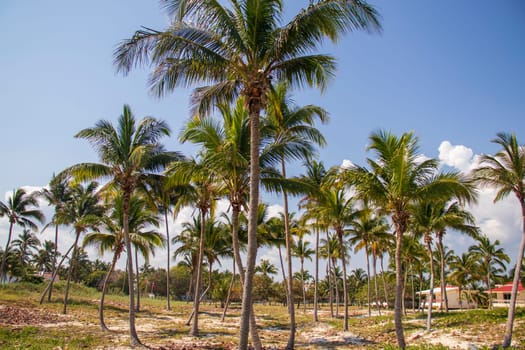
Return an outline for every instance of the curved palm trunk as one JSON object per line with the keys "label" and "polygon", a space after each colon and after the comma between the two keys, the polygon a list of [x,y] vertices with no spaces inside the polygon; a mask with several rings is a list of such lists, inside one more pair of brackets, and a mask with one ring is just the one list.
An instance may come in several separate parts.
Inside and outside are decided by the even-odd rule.
{"label": "curved palm trunk", "polygon": [[48,284],[41,295],[40,299],[39,304],[42,305],[46,295],[51,287],[55,279],[59,269],[74,247],[72,244],[66,253],[62,258],[54,272],[49,283]]}
{"label": "curved palm trunk", "polygon": [[[240,250],[238,238],[238,234],[239,220],[240,210],[238,205],[232,205],[232,241],[234,254],[234,258],[238,266],[241,284],[243,286],[244,284],[245,274],[240,254]],[[251,335],[252,340],[252,344],[255,350],[262,350],[262,344],[258,332],[255,317],[253,310],[253,305],[251,305],[252,311],[250,314],[249,327],[249,332]]]}
{"label": "curved palm trunk", "polygon": [[406,345],[404,335],[402,321],[402,301],[403,285],[402,262],[402,248],[403,230],[400,229],[401,224],[395,222],[396,228],[396,249],[395,253],[396,277],[396,288],[394,310],[394,319],[396,334],[398,345],[401,349],[405,349]]}
{"label": "curved palm trunk", "polygon": [[167,245],[167,261],[166,288],[166,293],[167,299],[166,310],[171,310],[170,299],[170,278],[169,274],[170,270],[170,240],[168,222],[168,212],[166,209],[164,213],[166,229]]}
{"label": "curved palm trunk", "polygon": [[199,247],[199,251],[197,269],[195,285],[194,294],[194,303],[193,312],[194,318],[192,326],[189,333],[190,335],[195,337],[198,336],[198,323],[200,300],[200,294],[199,296],[201,281],[202,266],[204,251],[204,245],[206,224],[205,217],[206,213],[205,209],[201,208],[200,212],[201,218],[201,227]]}
{"label": "curved palm trunk", "polygon": [[434,280],[434,274],[433,253],[431,247],[431,241],[427,234],[427,237],[425,237],[425,241],[429,255],[430,263],[430,284],[429,299],[427,313],[427,320],[426,325],[427,331],[431,331],[432,317],[433,296]]}
{"label": "curved palm trunk", "polygon": [[443,233],[439,232],[437,235],[438,240],[437,242],[437,246],[440,253],[440,285],[442,298],[440,304],[440,310],[442,310],[444,305],[445,312],[449,312],[448,302],[448,298],[446,289],[445,266],[445,262],[443,242]]}
{"label": "curved palm trunk", "polygon": [[129,301],[129,324],[130,344],[132,347],[141,345],[140,341],[137,334],[135,324],[135,310],[133,270],[132,251],[130,236],[129,231],[129,205],[130,201],[131,191],[124,191],[123,208],[123,218],[124,234],[127,256],[128,279]]}
{"label": "curved palm trunk", "polygon": [[225,303],[223,313],[221,317],[221,322],[224,322],[225,318],[230,302],[231,298],[231,294],[233,287],[235,279],[236,271],[236,264],[235,260],[233,260],[232,269],[232,276],[228,290],[227,298]]}
{"label": "curved palm trunk", "polygon": [[110,268],[107,273],[103,283],[101,297],[99,307],[99,318],[100,324],[102,331],[109,331],[104,321],[104,303],[107,286],[110,277],[113,271],[117,261],[120,255],[120,252],[115,252],[112,261]]}
{"label": "curved palm trunk", "polygon": [[[55,224],[55,244],[54,251],[53,264],[53,268],[52,275],[54,275],[57,269],[56,262],[57,264],[58,246],[58,235],[59,233],[58,228],[59,224]],[[51,279],[50,284],[48,295],[48,302],[52,301],[51,300],[53,287],[54,279]]]}
{"label": "curved palm trunk", "polygon": [[[286,251],[288,279],[287,278],[288,290],[287,301],[288,309],[290,320],[290,331],[286,349],[289,350],[293,349],[295,345],[295,331],[296,333],[295,315],[293,295],[293,282],[292,278],[293,274],[292,265],[292,257],[291,246],[292,246],[289,222],[289,218],[288,201],[287,192],[283,189],[283,203],[284,215],[285,233]],[[282,156],[281,161],[281,171],[283,178],[286,178],[286,171],[284,159]]]}
{"label": "curved palm trunk", "polygon": [[0,282],[4,283],[6,280],[7,275],[6,266],[7,255],[9,250],[9,246],[11,241],[12,236],[13,222],[10,221],[10,223],[8,237],[2,258],[0,266]]}
{"label": "curved palm trunk", "polygon": [[316,225],[315,246],[315,270],[314,275],[315,273],[314,286],[314,322],[318,322],[318,298],[319,290],[318,292],[319,270],[319,229],[318,225]]}
{"label": "curved palm trunk", "polygon": [[136,308],[136,312],[140,312],[140,280],[139,271],[138,254],[138,250],[136,246],[134,251],[135,255],[136,278],[137,293]]}
{"label": "curved palm trunk", "polygon": [[371,292],[370,287],[371,283],[370,278],[370,269],[369,258],[368,247],[366,244],[365,248],[366,258],[367,279],[367,294],[368,312],[368,316],[370,319],[371,315]]}
{"label": "curved palm trunk", "polygon": [[524,200],[522,197],[520,200],[522,212],[522,236],[517,258],[517,261],[514,274],[513,283],[507,321],[504,340],[502,344],[504,348],[511,346],[513,328],[515,313],[516,301],[519,283],[520,279],[520,275],[522,263],[525,251],[525,205]]}
{"label": "curved palm trunk", "polygon": [[70,286],[71,276],[72,278],[72,273],[75,263],[75,261],[77,257],[77,246],[80,233],[78,230],[76,233],[75,241],[73,247],[73,251],[72,256],[70,260],[70,265],[68,271],[68,275],[66,287],[65,292],[63,308],[63,314],[66,314],[67,310],[67,305]]}
{"label": "curved palm trunk", "polygon": [[343,233],[341,229],[338,229],[337,232],[339,241],[341,257],[343,274],[343,291],[344,313],[344,331],[348,331],[348,303],[347,280],[347,276],[345,258],[344,246],[343,237]]}

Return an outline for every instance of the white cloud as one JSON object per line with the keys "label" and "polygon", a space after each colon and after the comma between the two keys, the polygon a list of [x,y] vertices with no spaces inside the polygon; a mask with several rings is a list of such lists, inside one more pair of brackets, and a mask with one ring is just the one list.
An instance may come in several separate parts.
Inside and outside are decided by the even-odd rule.
{"label": "white cloud", "polygon": [[438,149],[439,153],[439,160],[448,166],[453,167],[463,172],[467,172],[471,170],[475,162],[472,149],[467,147],[463,145],[453,145],[448,141],[443,141],[440,145]]}
{"label": "white cloud", "polygon": [[340,167],[344,169],[348,169],[353,167],[354,166],[356,165],[351,161],[346,159],[345,158],[342,162],[341,166]]}

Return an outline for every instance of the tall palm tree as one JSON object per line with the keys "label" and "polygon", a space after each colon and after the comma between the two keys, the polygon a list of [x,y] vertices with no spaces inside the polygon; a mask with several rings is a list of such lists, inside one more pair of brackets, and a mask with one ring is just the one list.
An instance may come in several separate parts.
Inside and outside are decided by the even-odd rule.
{"label": "tall palm tree", "polygon": [[0,283],[4,282],[7,276],[6,265],[6,261],[10,246],[14,225],[18,225],[24,228],[28,228],[35,231],[37,228],[35,221],[43,223],[44,219],[43,213],[38,209],[37,193],[27,193],[22,187],[13,191],[6,202],[0,201],[0,217],[6,216],[9,221],[9,226],[8,237],[0,265]]}
{"label": "tall palm tree", "polygon": [[[114,54],[118,71],[128,73],[135,65],[151,63],[155,68],[151,76],[152,90],[160,96],[179,87],[186,87],[203,83],[211,85],[198,87],[192,97],[195,107],[202,112],[209,111],[218,102],[228,103],[240,95],[244,96],[249,110],[251,135],[250,158],[250,223],[245,282],[243,290],[239,348],[246,349],[248,342],[249,318],[251,307],[251,294],[257,247],[256,209],[259,201],[259,113],[266,107],[272,78],[284,79],[296,86],[310,85],[324,89],[335,70],[334,59],[327,55],[312,54],[326,37],[334,42],[344,32],[359,29],[380,29],[377,12],[364,1],[327,0],[313,4],[299,13],[288,23],[280,25],[284,9],[282,1],[231,0],[226,6],[216,1],[164,0],[165,7],[172,18],[172,25],[165,31],[145,29],[136,32],[132,38],[121,43]],[[286,347],[293,348],[293,338]]]}
{"label": "tall palm tree", "polygon": [[338,239],[340,259],[341,259],[343,276],[343,291],[344,313],[344,331],[348,331],[348,307],[347,274],[346,266],[347,254],[345,239],[346,229],[355,217],[356,213],[354,206],[354,202],[352,198],[348,198],[349,196],[342,183],[335,180],[330,188],[325,189],[320,204],[320,213],[334,230]]}
{"label": "tall palm tree", "polygon": [[113,188],[121,192],[123,199],[123,216],[124,234],[127,256],[129,295],[129,324],[130,342],[133,347],[141,344],[135,329],[135,307],[133,281],[133,269],[129,228],[129,204],[132,194],[145,189],[147,181],[158,176],[158,171],[162,170],[165,165],[181,156],[174,152],[166,152],[158,140],[163,136],[168,136],[170,131],[166,123],[151,117],[146,117],[137,123],[129,106],[125,105],[122,114],[118,119],[118,125],[116,129],[109,121],[98,121],[94,127],[82,130],[74,137],[86,139],[93,145],[100,157],[101,163],[81,163],[66,169],[64,173],[69,173],[78,181],[92,179],[105,178],[110,180],[104,187],[108,189]]}
{"label": "tall palm tree", "polygon": [[[83,241],[83,246],[93,245],[98,247],[100,255],[110,251],[114,254],[109,268],[104,279],[99,307],[99,317],[100,325],[103,331],[109,331],[104,320],[104,301],[108,283],[115,266],[123,252],[125,252],[125,244],[123,228],[123,198],[120,194],[116,197],[111,199],[113,209],[110,214],[102,219],[102,230],[86,234]],[[142,251],[148,251],[152,245],[157,245],[163,243],[163,237],[157,232],[153,230],[144,231],[149,226],[158,227],[159,223],[156,213],[152,212],[148,207],[146,201],[135,195],[130,198],[129,209],[129,232],[132,243]]]}
{"label": "tall palm tree", "polygon": [[471,284],[474,275],[479,266],[477,260],[473,254],[469,252],[465,252],[460,255],[454,255],[451,260],[450,266],[451,270],[449,277],[452,282],[453,283],[458,286],[459,301],[461,310],[463,307],[462,297],[463,297],[462,291],[467,285]]}
{"label": "tall palm tree", "polygon": [[406,346],[402,322],[402,304],[403,284],[402,261],[402,248],[403,236],[408,228],[409,220],[412,215],[410,209],[411,205],[425,199],[437,199],[452,195],[463,199],[472,197],[471,186],[467,186],[462,182],[453,180],[459,176],[455,173],[444,173],[437,175],[438,163],[435,159],[420,159],[418,152],[418,140],[410,133],[405,133],[399,137],[384,131],[379,131],[371,134],[368,149],[376,152],[377,160],[367,159],[370,170],[363,167],[353,166],[346,171],[348,182],[356,187],[357,196],[365,198],[391,216],[396,238],[395,260],[396,274],[396,292],[394,312],[395,327],[398,346],[404,349]]}
{"label": "tall palm tree", "polygon": [[[379,241],[387,235],[388,226],[383,217],[375,215],[373,209],[365,201],[361,210],[357,213],[357,217],[351,222],[350,227],[348,231],[350,235],[350,244],[355,246],[353,251],[357,252],[364,249],[366,259],[367,289],[368,317],[371,317],[371,287],[369,255],[372,253],[374,258],[374,277],[376,276],[375,267],[375,259],[377,252],[372,249],[373,247],[377,248]],[[375,301],[378,311],[380,307],[378,301],[377,280],[375,286]]]}
{"label": "tall palm tree", "polygon": [[193,159],[183,160],[171,163],[166,170],[167,182],[167,187],[186,187],[184,193],[179,200],[180,207],[187,205],[193,205],[199,210],[200,230],[199,247],[197,260],[194,292],[193,319],[192,327],[190,329],[190,335],[194,336],[198,336],[199,331],[198,324],[199,319],[200,291],[202,267],[205,251],[206,221],[215,200],[221,193],[222,188],[217,181],[216,176],[212,168],[207,167],[206,158],[202,157],[198,159]]}
{"label": "tall palm tree", "polygon": [[[50,225],[55,225],[55,233],[53,261],[53,272],[57,269],[58,247],[59,226],[57,219],[57,217],[63,209],[70,196],[69,180],[67,176],[62,176],[60,177],[53,175],[48,187],[43,188],[40,194],[48,203],[49,205],[54,207],[54,214],[52,220],[43,228],[43,232]],[[51,301],[54,280],[52,279],[50,283],[48,295],[48,301]]]}
{"label": "tall palm tree", "polygon": [[491,140],[503,148],[494,155],[482,155],[479,166],[474,170],[474,174],[478,182],[483,185],[497,188],[498,192],[494,200],[496,202],[504,198],[513,193],[519,201],[522,215],[522,233],[521,242],[518,251],[513,280],[513,284],[506,328],[503,344],[503,347],[510,347],[514,322],[516,300],[520,276],[521,264],[525,251],[525,147],[519,144],[515,134],[502,133],[498,133],[496,139]]}
{"label": "tall palm tree", "polygon": [[59,224],[70,224],[73,228],[75,236],[73,247],[72,255],[69,261],[68,275],[65,292],[63,308],[63,313],[66,314],[71,279],[76,263],[78,247],[78,243],[81,235],[89,229],[95,230],[100,223],[100,219],[106,209],[101,203],[99,194],[97,192],[98,183],[92,182],[85,186],[79,184],[71,186],[70,198],[64,207],[59,213],[56,219]]}
{"label": "tall palm tree", "polygon": [[483,266],[486,273],[484,280],[489,298],[489,308],[492,309],[492,293],[489,292],[492,288],[492,272],[494,268],[500,268],[505,269],[505,263],[510,263],[510,258],[504,251],[500,244],[499,240],[491,241],[489,237],[485,235],[480,235],[477,239],[477,244],[469,247],[469,251],[473,256],[473,257],[478,259]]}
{"label": "tall palm tree", "polygon": [[54,269],[54,262],[56,261],[56,257],[54,256],[55,252],[55,246],[53,242],[54,241],[46,240],[38,251],[34,261],[36,265],[37,270],[43,273],[52,273]]}

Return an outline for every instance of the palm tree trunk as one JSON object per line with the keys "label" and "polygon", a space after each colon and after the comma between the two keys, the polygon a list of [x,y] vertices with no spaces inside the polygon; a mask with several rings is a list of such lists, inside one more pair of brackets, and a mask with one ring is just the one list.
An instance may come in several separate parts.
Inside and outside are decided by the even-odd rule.
{"label": "palm tree trunk", "polygon": [[[239,221],[240,209],[238,204],[232,204],[232,241],[234,254],[234,258],[238,266],[241,284],[243,286],[244,284],[245,274],[240,253],[240,249],[239,245],[238,236]],[[249,332],[251,335],[252,340],[252,344],[255,350],[262,350],[262,344],[258,332],[255,317],[253,310],[253,305],[251,305],[252,311],[250,314],[249,327]]]}
{"label": "palm tree trunk", "polygon": [[319,270],[319,227],[320,226],[316,225],[315,230],[315,270],[314,275],[315,273],[314,286],[314,322],[318,322],[318,298],[319,290],[318,292]]}
{"label": "palm tree trunk", "polygon": [[[288,279],[287,278],[288,286],[288,292],[287,299],[288,309],[290,320],[290,331],[288,340],[286,348],[288,350],[294,349],[295,343],[295,334],[296,330],[295,319],[295,315],[293,295],[293,282],[292,278],[293,274],[292,265],[292,254],[291,249],[292,245],[291,238],[289,220],[289,216],[288,201],[287,192],[283,189],[283,205],[284,215],[285,235]],[[284,159],[284,157],[281,157],[281,169],[282,177],[286,179],[286,169]]]}
{"label": "palm tree trunk", "polygon": [[139,271],[138,254],[138,250],[136,246],[134,251],[135,255],[136,277],[137,293],[136,308],[136,312],[140,312],[140,280]]}
{"label": "palm tree trunk", "polygon": [[379,257],[380,261],[380,270],[382,278],[384,293],[385,302],[387,303],[387,307],[389,306],[389,302],[388,291],[387,287],[386,278],[383,265],[383,257],[382,253]]}
{"label": "palm tree trunk", "polygon": [[448,302],[448,298],[446,289],[445,266],[445,262],[443,242],[443,233],[438,233],[437,236],[438,239],[437,246],[440,253],[440,280],[441,294],[442,296],[440,306],[440,310],[444,309],[443,308],[443,303],[444,301],[445,312],[449,312]]}
{"label": "palm tree trunk", "polygon": [[517,261],[514,274],[513,283],[507,321],[505,335],[504,340],[502,344],[504,348],[511,346],[513,328],[515,315],[515,311],[518,288],[520,280],[520,275],[522,263],[525,251],[525,209],[524,198],[520,199],[522,212],[522,228],[522,236],[519,250],[518,252]]}
{"label": "palm tree trunk", "polygon": [[343,275],[343,291],[344,313],[344,328],[343,326],[344,331],[348,331],[348,301],[347,282],[347,277],[345,257],[343,235],[342,229],[338,229],[337,231],[339,241],[341,258],[342,263]]}
{"label": "palm tree trunk", "polygon": [[200,209],[201,221],[201,227],[199,247],[199,251],[197,269],[195,285],[194,294],[194,305],[193,310],[194,318],[192,326],[189,333],[191,336],[198,337],[198,321],[200,301],[200,288],[201,280],[202,266],[204,251],[204,247],[206,224],[206,211],[205,207]]}
{"label": "palm tree trunk", "polygon": [[285,286],[286,298],[289,292],[288,289],[288,286],[286,282],[287,281],[286,276],[284,265],[284,263],[282,255],[281,247],[279,244],[278,249],[279,257],[283,280],[285,282]]}
{"label": "palm tree trunk", "polygon": [[368,248],[369,247],[365,246],[366,259],[367,277],[367,294],[368,312],[368,316],[370,319],[371,315],[371,303],[370,278],[370,270],[369,257]]}
{"label": "palm tree trunk", "polygon": [[12,236],[13,223],[11,220],[10,223],[8,237],[2,258],[0,266],[0,282],[4,283],[7,279],[6,262],[10,244]]}
{"label": "palm tree trunk", "polygon": [[104,321],[104,303],[107,286],[108,282],[113,271],[117,261],[120,255],[120,252],[115,252],[112,261],[110,268],[108,271],[103,283],[101,296],[99,308],[99,318],[100,324],[102,331],[109,331]]}
{"label": "palm tree trunk", "polygon": [[164,213],[166,229],[167,245],[167,264],[166,285],[166,295],[167,299],[166,310],[171,310],[170,299],[170,275],[169,277],[170,269],[170,240],[168,222],[168,210],[166,209]]}
{"label": "palm tree trunk", "polygon": [[123,217],[124,235],[126,247],[127,256],[128,278],[129,302],[129,324],[130,344],[132,347],[141,345],[140,341],[137,334],[135,324],[134,286],[133,271],[133,263],[131,242],[130,238],[129,229],[129,207],[131,192],[131,190],[127,191],[123,189]]}
{"label": "palm tree trunk", "polygon": [[233,260],[232,269],[232,276],[228,290],[227,298],[225,304],[223,312],[221,319],[221,322],[224,322],[225,318],[229,305],[231,298],[231,294],[233,287],[235,279],[236,271],[236,264],[235,260]]}
{"label": "palm tree trunk", "polygon": [[433,296],[434,280],[434,274],[433,257],[433,253],[431,247],[431,243],[430,239],[426,236],[425,241],[426,243],[430,261],[430,283],[429,300],[427,312],[427,320],[426,325],[427,331],[431,331],[432,317]]}
{"label": "palm tree trunk", "polygon": [[332,274],[333,272],[333,277],[335,292],[335,300],[336,310],[335,314],[336,318],[339,318],[340,295],[340,292],[338,282],[339,284],[335,269],[336,265],[335,261],[332,262],[333,269]]}
{"label": "palm tree trunk", "polygon": [[77,248],[78,240],[80,235],[80,231],[76,231],[76,235],[74,245],[72,256],[70,260],[70,265],[68,271],[68,275],[66,287],[65,292],[63,307],[63,314],[66,314],[67,310],[68,295],[69,293],[71,277],[72,277],[72,272],[75,264],[75,260],[77,257]]}
{"label": "palm tree trunk", "polygon": [[46,294],[47,294],[53,283],[55,279],[59,269],[67,257],[74,247],[74,244],[70,246],[70,247],[66,253],[62,258],[52,275],[51,280],[41,295],[40,299],[39,304],[42,305]]}
{"label": "palm tree trunk", "polygon": [[377,280],[377,257],[375,253],[373,253],[373,265],[372,263],[373,268],[374,282],[375,300],[379,316],[380,314],[381,316],[381,309],[382,305],[379,300],[379,290]]}
{"label": "palm tree trunk", "polygon": [[412,263],[410,267],[411,273],[411,278],[412,296],[412,312],[415,313],[415,289],[414,276],[413,269],[413,265]]}
{"label": "palm tree trunk", "polygon": [[259,120],[261,105],[260,97],[262,93],[259,86],[253,86],[257,92],[257,96],[249,96],[248,103],[249,107],[250,127],[250,180],[248,224],[248,230],[247,259],[242,302],[239,344],[239,350],[248,350],[248,340],[250,320],[250,315],[253,309],[252,298],[253,276],[255,272],[255,267],[257,252],[257,219],[259,199],[259,179],[260,175],[259,152],[259,141],[260,135],[259,124]]}
{"label": "palm tree trunk", "polygon": [[[55,224],[55,245],[54,249],[53,266],[53,270],[52,274],[53,276],[57,268],[56,263],[57,263],[58,247],[58,235],[59,233],[58,228],[59,224]],[[54,279],[51,279],[48,295],[48,302],[52,301],[51,300],[53,287]]]}
{"label": "palm tree trunk", "polygon": [[[402,297],[403,285],[402,262],[402,248],[403,232],[400,227],[396,227],[396,249],[395,253],[396,273],[396,288],[394,310],[394,318],[395,328],[398,345],[401,349],[405,349],[406,345],[404,335],[402,321]],[[396,226],[400,226],[398,223]]]}
{"label": "palm tree trunk", "polygon": [[404,271],[403,286],[402,301],[402,305],[403,313],[405,316],[405,317],[407,316],[406,307],[406,301],[405,303],[406,297],[406,288],[408,277],[408,262],[406,262],[406,265]]}
{"label": "palm tree trunk", "polygon": [[[327,273],[329,284],[329,292],[330,306],[331,318],[334,318],[333,297],[334,299],[333,290],[332,267],[331,264],[330,248],[328,246],[327,253]],[[330,236],[329,238],[329,233],[327,230],[327,242],[329,242]]]}
{"label": "palm tree trunk", "polygon": [[303,301],[303,313],[306,313],[306,293],[305,289],[304,272],[304,260],[305,259],[301,258],[301,282]]}

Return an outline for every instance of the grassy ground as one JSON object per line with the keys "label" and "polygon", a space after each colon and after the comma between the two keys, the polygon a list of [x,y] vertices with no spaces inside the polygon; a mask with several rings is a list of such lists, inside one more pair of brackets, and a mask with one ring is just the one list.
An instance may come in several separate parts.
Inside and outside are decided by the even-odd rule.
{"label": "grassy ground", "polygon": [[[101,332],[98,323],[98,292],[81,286],[73,286],[71,303],[68,307],[68,315],[62,315],[63,285],[59,284],[52,301],[41,306],[37,303],[43,286],[23,285],[0,286],[0,349],[126,349],[128,344],[128,316],[126,296],[109,295],[106,299],[106,324],[113,332]],[[224,322],[219,321],[223,311],[214,304],[203,303],[199,321],[201,336],[196,338],[188,337],[189,327],[185,323],[191,311],[191,303],[173,302],[171,311],[165,311],[165,300],[141,298],[141,311],[137,315],[137,330],[143,343],[154,349],[226,349],[235,348],[237,343],[240,306],[233,304]],[[506,310],[499,309],[494,311],[484,310],[456,311],[448,313],[435,313],[432,332],[425,332],[426,314],[410,314],[404,319],[405,332],[409,349],[484,348],[488,349],[502,340],[506,318]],[[297,324],[297,349],[343,349],[350,348],[395,349],[396,340],[391,312],[383,312],[381,316],[366,317],[366,310],[351,307],[350,332],[342,332],[342,318],[330,318],[328,305],[323,305],[320,314],[321,323],[312,322],[312,310],[308,309],[305,314],[302,309],[296,310]],[[277,305],[256,305],[255,309],[261,336],[265,349],[284,349],[288,335],[288,319],[285,306]],[[515,347],[525,349],[525,310],[518,308],[513,339]]]}

